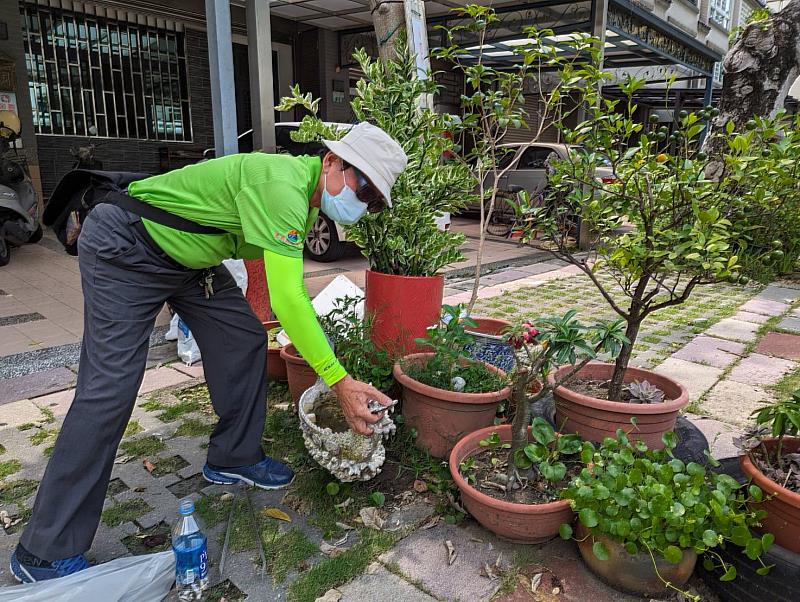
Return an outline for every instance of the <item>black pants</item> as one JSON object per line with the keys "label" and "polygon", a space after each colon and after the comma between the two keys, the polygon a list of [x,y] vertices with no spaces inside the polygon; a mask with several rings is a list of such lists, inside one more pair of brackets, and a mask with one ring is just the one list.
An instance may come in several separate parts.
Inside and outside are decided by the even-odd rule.
{"label": "black pants", "polygon": [[224,467],[247,465],[263,460],[261,442],[266,410],[266,338],[264,329],[225,266],[214,267],[213,294],[208,300],[200,283],[202,271],[181,268],[157,249],[134,226],[139,218],[114,205],[100,204],[89,214],[79,240],[79,260],[84,298],[84,331],[76,393],[38,491],[33,513],[20,542],[32,553],[50,562],[88,551],[96,532],[116,452],[133,409],[143,377],[151,331],[164,302],[169,302],[190,328],[200,348],[213,407],[219,419],[209,441],[208,462]]}

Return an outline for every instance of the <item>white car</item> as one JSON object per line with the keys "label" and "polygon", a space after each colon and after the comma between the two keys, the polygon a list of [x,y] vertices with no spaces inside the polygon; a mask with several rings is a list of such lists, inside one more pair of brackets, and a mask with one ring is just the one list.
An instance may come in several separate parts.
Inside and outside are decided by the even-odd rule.
{"label": "white car", "polygon": [[[331,262],[340,258],[346,249],[347,240],[345,230],[321,211],[318,218],[308,233],[305,243],[306,254],[312,259],[321,262]],[[290,134],[299,128],[300,122],[277,122],[276,127],[276,146],[278,151],[286,152],[296,156],[305,154],[310,155],[317,154],[321,148],[321,143],[302,143],[292,140]],[[253,129],[244,132],[238,136],[239,152],[253,152]],[[436,225],[443,230],[449,230],[451,225],[450,213],[443,213],[436,218]],[[206,149],[203,154],[205,160],[214,158],[214,149]],[[328,123],[340,129],[349,129],[352,124]]]}

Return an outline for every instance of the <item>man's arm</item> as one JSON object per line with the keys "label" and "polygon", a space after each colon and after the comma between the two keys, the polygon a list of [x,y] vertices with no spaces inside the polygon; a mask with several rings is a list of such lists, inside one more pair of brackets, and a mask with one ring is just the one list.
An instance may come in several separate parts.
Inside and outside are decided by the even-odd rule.
{"label": "man's arm", "polygon": [[303,257],[290,257],[264,249],[264,261],[271,305],[278,319],[299,353],[336,393],[349,424],[355,431],[365,435],[373,434],[367,425],[380,419],[380,415],[371,414],[367,408],[368,400],[374,399],[385,405],[392,403],[390,399],[368,384],[362,383],[350,377],[335,356],[318,321],[303,281]]}

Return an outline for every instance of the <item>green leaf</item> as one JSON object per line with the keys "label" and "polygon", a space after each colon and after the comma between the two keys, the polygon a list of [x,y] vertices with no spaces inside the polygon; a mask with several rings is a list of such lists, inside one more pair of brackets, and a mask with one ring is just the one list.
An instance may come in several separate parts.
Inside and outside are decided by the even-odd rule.
{"label": "green leaf", "polygon": [[531,429],[531,432],[535,440],[542,445],[547,445],[556,439],[553,427],[548,422],[542,418],[537,416],[533,421]]}
{"label": "green leaf", "polygon": [[751,484],[748,488],[748,492],[755,502],[761,502],[763,498],[763,493],[761,489],[757,486]]}
{"label": "green leaf", "polygon": [[607,548],[603,543],[599,541],[595,541],[592,547],[593,553],[599,560],[605,561],[610,558],[610,554]]}
{"label": "green leaf", "polygon": [[718,535],[714,530],[708,529],[703,532],[702,538],[704,543],[708,547],[715,547],[718,543]]}
{"label": "green leaf", "polygon": [[533,463],[529,458],[524,449],[517,449],[514,455],[514,462],[517,467],[521,469],[526,470],[532,467]]}
{"label": "green leaf", "polygon": [[773,543],[775,539],[774,535],[770,533],[765,533],[767,534],[762,535],[761,541],[763,552],[767,552]]}
{"label": "green leaf", "polygon": [[768,575],[771,569],[774,565],[770,565],[768,566],[763,566],[756,569],[756,573],[761,576],[765,576]]}
{"label": "green leaf", "polygon": [[549,462],[544,462],[540,464],[539,468],[542,474],[548,481],[555,482],[561,481],[566,474],[566,467],[563,463],[559,462],[551,465]]}
{"label": "green leaf", "polygon": [[760,538],[753,538],[748,541],[744,551],[747,556],[752,560],[756,560],[760,556],[762,552],[762,544]]}
{"label": "green leaf", "polygon": [[670,544],[663,552],[663,556],[669,563],[673,564],[677,564],[682,561],[683,556],[683,552],[676,546]]}
{"label": "green leaf", "polygon": [[721,576],[719,580],[722,581],[732,581],[736,578],[737,574],[736,568],[732,565],[728,565],[728,567],[724,575]]}
{"label": "green leaf", "polygon": [[579,519],[582,524],[588,528],[592,528],[598,525],[598,516],[596,512],[592,509],[588,508],[584,508],[579,511]]}
{"label": "green leaf", "polygon": [[703,566],[706,571],[710,572],[714,570],[715,566],[712,560],[708,556],[704,556],[702,562]]}
{"label": "green leaf", "polygon": [[628,554],[632,555],[636,555],[638,553],[638,549],[637,545],[633,542],[629,542],[624,543],[624,548]]}
{"label": "green leaf", "polygon": [[382,492],[376,491],[371,494],[370,498],[375,505],[375,506],[382,507],[385,502],[385,496]]}
{"label": "green leaf", "polygon": [[326,486],[326,492],[331,496],[335,496],[339,493],[340,489],[340,487],[338,483],[334,482],[329,482]]}
{"label": "green leaf", "polygon": [[573,533],[573,529],[571,525],[567,523],[562,523],[559,529],[559,534],[562,539],[567,540],[571,538]]}

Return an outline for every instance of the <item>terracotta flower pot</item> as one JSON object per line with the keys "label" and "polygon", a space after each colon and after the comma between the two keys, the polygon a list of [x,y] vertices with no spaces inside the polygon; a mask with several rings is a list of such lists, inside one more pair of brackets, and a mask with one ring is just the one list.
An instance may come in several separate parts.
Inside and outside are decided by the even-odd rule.
{"label": "terracotta flower pot", "polygon": [[[615,437],[617,429],[621,428],[633,438],[644,442],[652,449],[663,449],[662,434],[673,430],[679,413],[689,402],[688,390],[679,383],[663,375],[647,370],[630,367],[625,373],[624,382],[647,380],[665,393],[666,402],[654,404],[635,404],[605,400],[581,394],[569,389],[569,385],[557,387],[554,391],[556,414],[556,424],[563,432],[578,433],[583,439],[599,443],[606,437]],[[610,380],[614,370],[614,364],[591,362],[578,373],[577,378],[587,377],[599,380]],[[547,380],[552,384],[573,367],[564,366],[551,372]],[[629,419],[636,416],[637,428],[633,427]]]}
{"label": "terracotta flower pot", "polygon": [[[268,380],[272,381],[285,382],[287,379],[287,373],[286,362],[281,356],[281,348],[272,349],[268,347],[266,364]],[[280,322],[275,320],[262,322],[266,332],[272,329],[280,326]]]}
{"label": "terracotta flower pot", "polygon": [[[650,555],[646,550],[633,555],[629,554],[620,543],[603,534],[591,535],[587,529],[579,523],[576,532],[579,550],[584,561],[599,578],[616,589],[647,597],[662,595],[671,590],[666,587],[658,575],[680,589],[692,575],[698,555],[692,550],[683,550],[683,559],[677,564],[671,564],[654,552],[655,562],[658,569],[657,574]],[[610,558],[602,561],[593,554],[592,547],[595,541],[601,541],[609,552]]]}
{"label": "terracotta flower pot", "polygon": [[314,384],[317,379],[317,375],[307,362],[300,356],[294,346],[290,344],[284,347],[280,351],[280,357],[285,361],[287,370],[287,377],[289,390],[296,407],[303,392]]}
{"label": "terracotta flower pot", "polygon": [[504,539],[517,543],[530,544],[547,541],[557,536],[561,523],[571,523],[575,517],[568,500],[560,500],[549,503],[537,504],[520,504],[493,498],[472,487],[461,474],[459,468],[462,461],[483,449],[478,443],[493,433],[498,434],[503,442],[510,442],[512,438],[512,425],[488,426],[467,435],[454,446],[449,458],[449,467],[451,475],[461,493],[462,502],[470,514],[486,528]]}
{"label": "terracotta flower pot", "polygon": [[437,324],[440,318],[444,286],[444,276],[417,277],[394,275],[367,270],[365,286],[365,311],[374,317],[372,340],[378,348],[389,352],[394,358],[419,350],[419,346],[414,342],[416,338],[424,338],[428,327]]}
{"label": "terracotta flower pot", "polygon": [[[418,434],[415,443],[417,447],[438,458],[445,458],[456,443],[465,435],[481,428],[492,425],[496,412],[497,403],[509,397],[511,388],[507,386],[498,391],[485,393],[459,393],[436,388],[421,383],[406,375],[401,364],[426,362],[435,354],[431,353],[420,353],[406,356],[394,365],[393,374],[401,388],[403,415],[407,425],[416,429]],[[490,365],[486,364],[489,369],[504,376],[502,371]]]}
{"label": "terracotta flower pot", "polygon": [[[758,506],[769,514],[762,521],[762,525],[757,530],[763,533],[772,533],[775,537],[775,543],[784,548],[796,553],[800,553],[800,495],[791,491],[768,478],[753,463],[747,455],[741,455],[739,459],[741,470],[764,492],[764,499]],[[783,453],[795,453],[800,452],[800,438],[794,437],[786,437],[783,441]],[[777,438],[765,439],[764,444],[771,453],[777,446]]]}

